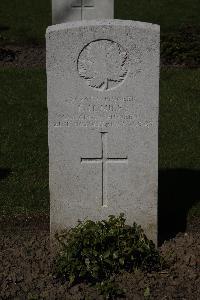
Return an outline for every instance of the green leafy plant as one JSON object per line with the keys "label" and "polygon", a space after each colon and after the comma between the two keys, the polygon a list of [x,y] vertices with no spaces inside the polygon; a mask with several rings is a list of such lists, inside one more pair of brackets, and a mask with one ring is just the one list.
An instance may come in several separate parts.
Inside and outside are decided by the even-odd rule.
{"label": "green leafy plant", "polygon": [[36,294],[28,293],[27,300],[38,300],[38,296]]}
{"label": "green leafy plant", "polygon": [[149,298],[150,294],[150,288],[147,286],[144,291],[144,298]]}
{"label": "green leafy plant", "polygon": [[114,282],[114,278],[113,277],[109,279],[108,279],[96,284],[97,289],[102,296],[103,294],[106,300],[119,298],[124,298],[125,296],[125,290],[118,287],[118,285]]}
{"label": "green leafy plant", "polygon": [[72,285],[84,280],[89,283],[96,284],[99,290],[109,299],[121,293],[111,281],[111,277],[123,270],[130,272],[138,268],[149,271],[160,269],[162,260],[152,241],[148,240],[141,227],[135,223],[131,226],[125,224],[124,214],[120,214],[120,217],[110,216],[108,221],[105,220],[96,222],[89,220],[80,223],[74,228],[60,234],[56,233],[55,237],[61,245],[62,249],[59,253],[55,263],[54,275],[64,277]]}

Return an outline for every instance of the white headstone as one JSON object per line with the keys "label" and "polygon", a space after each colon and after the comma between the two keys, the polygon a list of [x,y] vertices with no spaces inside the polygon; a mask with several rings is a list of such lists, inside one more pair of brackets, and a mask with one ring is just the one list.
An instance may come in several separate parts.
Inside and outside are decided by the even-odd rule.
{"label": "white headstone", "polygon": [[90,219],[95,220],[105,219],[110,215],[124,213],[128,224],[132,225],[134,221],[143,227],[148,237],[157,242],[157,197],[158,175],[158,118],[159,96],[159,45],[160,37],[158,25],[138,22],[117,20],[87,21],[61,24],[49,27],[46,34],[47,48],[48,109],[49,119],[49,155],[50,189],[50,219],[52,236],[57,230],[76,225],[78,220]]}
{"label": "white headstone", "polygon": [[52,20],[53,24],[64,23],[64,22],[73,21],[85,20],[100,19],[113,19],[114,17],[114,0],[52,0]]}

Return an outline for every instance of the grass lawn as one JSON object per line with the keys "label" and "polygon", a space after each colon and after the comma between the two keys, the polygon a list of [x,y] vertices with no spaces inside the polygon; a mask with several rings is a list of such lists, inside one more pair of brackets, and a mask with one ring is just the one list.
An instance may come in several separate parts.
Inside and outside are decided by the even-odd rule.
{"label": "grass lawn", "polygon": [[0,69],[0,80],[1,84],[0,89],[1,100],[0,121],[0,138],[1,142],[0,155],[0,168],[6,170],[2,174],[11,172],[8,177],[0,181],[0,211],[11,211],[22,212],[26,209],[31,211],[36,210],[48,210],[49,205],[48,182],[48,147],[47,132],[46,77],[44,70],[26,70],[8,69],[6,70]]}
{"label": "grass lawn", "polygon": [[169,168],[187,168],[200,170],[200,122],[200,69],[177,69],[173,68],[169,69],[166,68],[161,71],[160,90],[160,108],[159,131],[159,167],[164,169]]}
{"label": "grass lawn", "polygon": [[[44,35],[47,26],[51,24],[51,0],[13,0],[9,1],[5,0],[0,0],[0,43],[15,43],[19,44],[30,43],[44,43]],[[161,32],[166,33],[166,32],[177,31],[180,26],[185,25],[199,26],[200,22],[200,0],[119,0],[115,0],[115,18],[122,19],[137,20],[147,22],[156,23],[161,25]]]}
{"label": "grass lawn", "polygon": [[42,43],[44,43],[44,37],[47,26],[51,25],[51,0],[13,0],[9,1],[5,0],[0,0],[0,43],[8,43],[10,42],[16,44]]}
{"label": "grass lawn", "polygon": [[200,1],[198,0],[142,0],[115,0],[115,18],[127,19],[155,23],[161,25],[161,32],[167,32],[176,31],[181,26],[189,24],[195,26],[195,25],[199,26],[200,20],[200,13],[199,15],[200,7]]}
{"label": "grass lawn", "polygon": [[[46,79],[45,70],[37,69],[28,70],[12,69],[0,69],[0,91],[1,99],[0,122],[0,138],[1,142],[0,155],[0,167],[1,171],[0,190],[0,213],[13,212],[36,211],[49,211],[48,174],[48,159],[46,89]],[[159,169],[165,169],[170,168],[174,169],[179,168],[184,168],[200,170],[200,156],[199,152],[200,146],[200,124],[199,120],[200,112],[200,69],[166,69],[161,70],[160,93],[160,112],[159,145]]]}

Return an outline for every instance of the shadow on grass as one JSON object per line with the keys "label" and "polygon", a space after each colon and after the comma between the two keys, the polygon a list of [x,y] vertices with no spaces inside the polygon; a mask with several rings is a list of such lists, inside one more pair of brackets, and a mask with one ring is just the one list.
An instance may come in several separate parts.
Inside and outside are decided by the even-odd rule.
{"label": "shadow on grass", "polygon": [[0,180],[2,180],[6,178],[10,175],[12,170],[8,168],[0,168]]}
{"label": "shadow on grass", "polygon": [[158,225],[159,231],[158,235],[159,245],[165,240],[172,238],[179,232],[184,232],[186,228],[187,222],[187,218],[188,212],[192,206],[200,200],[200,170],[178,169],[168,169],[164,170],[160,170],[159,173],[158,205]]}
{"label": "shadow on grass", "polygon": [[10,27],[9,26],[0,24],[0,33],[2,31],[6,31],[10,29]]}

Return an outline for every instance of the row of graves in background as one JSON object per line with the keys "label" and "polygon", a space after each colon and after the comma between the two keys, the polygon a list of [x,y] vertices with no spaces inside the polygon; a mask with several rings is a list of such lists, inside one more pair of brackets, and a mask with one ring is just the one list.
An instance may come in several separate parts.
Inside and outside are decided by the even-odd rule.
{"label": "row of graves in background", "polygon": [[114,0],[82,0],[77,1],[53,0],[53,23],[63,23],[48,27],[46,35],[47,59],[48,107],[48,123],[50,206],[50,220],[51,238],[59,230],[77,225],[78,220],[83,220],[87,219],[98,220],[106,219],[109,215],[117,215],[124,213],[128,224],[135,222],[141,225],[150,239],[157,243],[157,199],[158,177],[158,119],[159,97],[159,55],[160,33],[159,26],[146,23],[113,19]]}
{"label": "row of graves in background", "polygon": [[83,20],[106,19],[113,19],[114,17],[114,0],[52,0],[52,18],[53,24],[55,24],[67,22]]}

